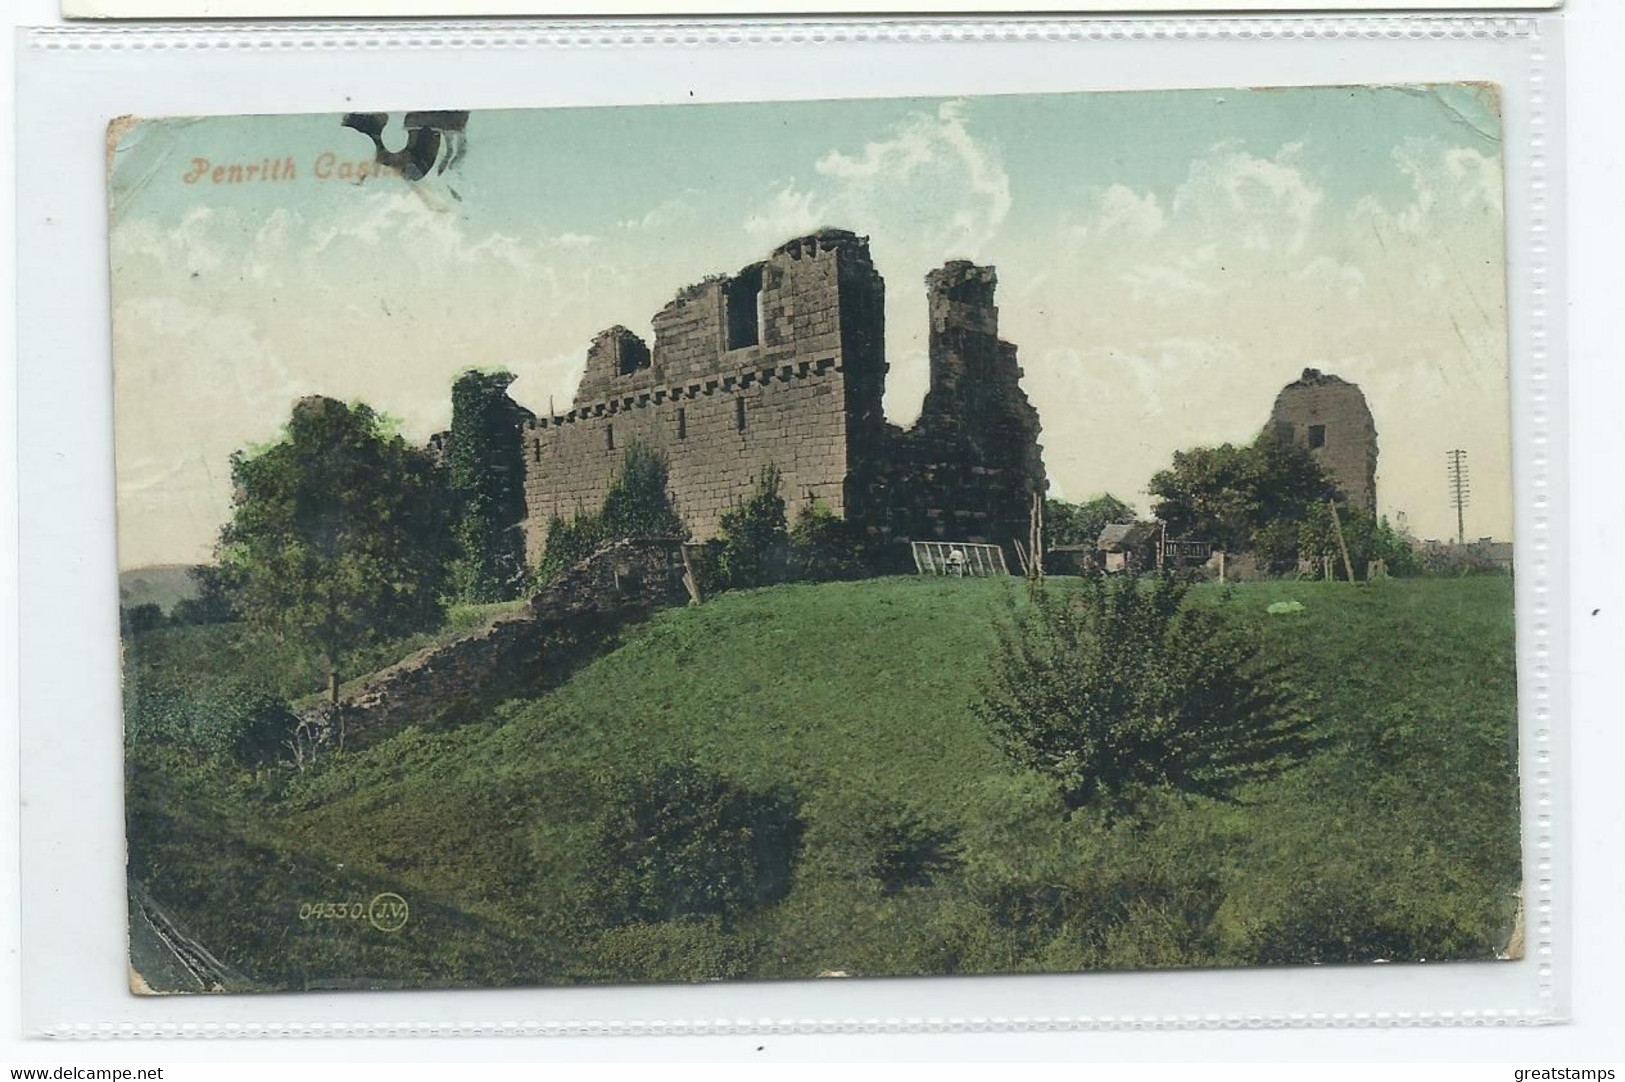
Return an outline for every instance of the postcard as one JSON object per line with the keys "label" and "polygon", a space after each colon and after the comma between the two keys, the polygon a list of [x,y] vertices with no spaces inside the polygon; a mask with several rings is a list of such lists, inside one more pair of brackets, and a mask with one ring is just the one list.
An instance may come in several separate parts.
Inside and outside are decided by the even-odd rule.
{"label": "postcard", "polygon": [[1508,963],[1523,956],[1512,486],[1500,98],[1490,84],[1424,84],[556,109],[119,119],[108,132],[131,988],[145,994],[1057,973],[1251,966]]}

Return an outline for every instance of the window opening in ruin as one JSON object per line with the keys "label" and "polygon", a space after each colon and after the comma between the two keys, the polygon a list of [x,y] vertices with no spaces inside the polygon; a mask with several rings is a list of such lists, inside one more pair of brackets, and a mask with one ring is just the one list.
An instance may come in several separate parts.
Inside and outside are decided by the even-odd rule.
{"label": "window opening in ruin", "polygon": [[536,439],[533,443],[533,461],[537,463],[541,463],[541,439]]}
{"label": "window opening in ruin", "polygon": [[744,432],[746,429],[746,401],[742,398],[736,398],[736,427],[739,432]]}
{"label": "window opening in ruin", "polygon": [[1323,425],[1312,425],[1308,427],[1308,446],[1312,449],[1320,448],[1326,445],[1326,427]]}
{"label": "window opening in ruin", "polygon": [[615,447],[613,424],[608,424],[605,429],[606,435],[606,443],[607,449],[613,451]]}
{"label": "window opening in ruin", "polygon": [[746,269],[728,282],[725,288],[727,349],[732,350],[757,345],[760,340],[760,297],[762,285],[762,271],[760,266]]}
{"label": "window opening in ruin", "polygon": [[679,407],[677,414],[677,435],[679,439],[685,439],[687,434],[686,415],[686,407]]}

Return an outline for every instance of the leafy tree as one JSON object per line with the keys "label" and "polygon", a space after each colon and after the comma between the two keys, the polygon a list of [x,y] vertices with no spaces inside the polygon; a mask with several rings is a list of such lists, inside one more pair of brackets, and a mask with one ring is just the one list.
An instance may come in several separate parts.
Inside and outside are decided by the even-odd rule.
{"label": "leafy tree", "polygon": [[459,554],[449,570],[453,595],[472,604],[510,600],[520,593],[526,582],[525,546],[520,526],[525,516],[523,444],[519,434],[528,413],[512,401],[505,391],[516,377],[510,373],[469,370],[455,381],[452,391],[453,414],[448,443],[448,485],[456,510],[455,538]]}
{"label": "leafy tree", "polygon": [[378,415],[365,405],[348,406],[331,398],[311,396],[296,403],[283,440],[255,454],[235,453],[232,459],[235,504],[232,519],[223,527],[216,551],[221,563],[229,568],[237,606],[251,625],[319,654],[328,674],[329,699],[336,704],[345,658],[358,647],[437,626],[444,614],[442,598],[449,545],[449,525],[430,458],[397,436],[384,436]]}
{"label": "leafy tree", "polygon": [[1241,787],[1285,770],[1310,751],[1309,720],[1298,712],[1280,674],[1261,663],[1257,637],[1210,609],[1183,605],[1190,585],[1170,576],[1112,582],[1097,574],[1079,588],[1036,587],[1002,633],[994,676],[974,711],[1006,753],[1019,765],[1049,776],[1070,808],[1092,807],[1112,817],[1130,813],[1155,791],[1232,801]]}
{"label": "leafy tree", "polygon": [[554,514],[549,520],[546,546],[536,574],[538,581],[549,582],[607,542],[635,536],[688,537],[688,529],[673,507],[668,488],[667,463],[661,454],[640,442],[629,443],[600,511],[592,514],[579,508],[570,520]]}
{"label": "leafy tree", "polygon": [[620,782],[607,811],[595,822],[591,846],[592,874],[599,897],[599,910],[611,924],[721,918],[725,923],[746,909],[776,902],[788,894],[803,827],[796,802],[787,792],[756,792],[686,764],[629,776]]}
{"label": "leafy tree", "polygon": [[1047,546],[1052,547],[1083,545],[1094,546],[1105,526],[1115,523],[1134,522],[1137,517],[1132,506],[1110,494],[1101,494],[1079,504],[1056,498],[1045,499],[1044,522]]}
{"label": "leafy tree", "polygon": [[1171,467],[1152,476],[1149,488],[1155,499],[1153,514],[1167,524],[1170,535],[1210,539],[1217,548],[1235,552],[1256,551],[1263,533],[1266,544],[1273,543],[1271,559],[1296,558],[1296,552],[1283,553],[1282,539],[1288,535],[1266,533],[1274,523],[1299,524],[1316,504],[1337,497],[1334,483],[1308,450],[1266,428],[1251,444],[1240,447],[1230,444],[1175,453]]}
{"label": "leafy tree", "polygon": [[754,492],[721,515],[716,560],[717,573],[727,588],[745,588],[769,584],[784,579],[787,570],[789,541],[785,502],[780,494],[781,474],[775,466],[769,465],[763,469]]}

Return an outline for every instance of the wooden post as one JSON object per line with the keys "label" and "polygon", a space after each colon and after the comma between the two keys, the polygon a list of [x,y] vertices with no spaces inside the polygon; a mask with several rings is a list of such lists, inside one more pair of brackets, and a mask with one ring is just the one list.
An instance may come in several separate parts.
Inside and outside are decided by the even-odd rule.
{"label": "wooden post", "polygon": [[1038,579],[1042,581],[1045,573],[1043,561],[1043,554],[1045,546],[1045,514],[1044,499],[1041,492],[1034,492],[1034,504],[1037,516],[1037,527],[1031,552],[1031,559]]}
{"label": "wooden post", "polygon": [[1159,521],[1159,531],[1157,545],[1156,564],[1156,568],[1159,573],[1163,571],[1165,566],[1166,532],[1166,523]]}
{"label": "wooden post", "polygon": [[1349,551],[1347,547],[1335,501],[1328,501],[1335,533],[1344,566],[1350,584],[1357,582]]}
{"label": "wooden post", "polygon": [[687,544],[680,544],[679,549],[681,556],[684,570],[683,577],[683,583],[690,597],[690,605],[698,605],[702,603],[701,591],[689,556]]}
{"label": "wooden post", "polygon": [[1224,550],[1219,550],[1218,555],[1218,579],[1221,584],[1226,583],[1226,554]]}
{"label": "wooden post", "polygon": [[1032,495],[1030,507],[1027,551],[1024,555],[1018,550],[1018,555],[1023,565],[1024,574],[1028,577],[1040,581],[1043,576],[1042,556],[1043,540],[1043,498],[1041,493],[1034,491]]}

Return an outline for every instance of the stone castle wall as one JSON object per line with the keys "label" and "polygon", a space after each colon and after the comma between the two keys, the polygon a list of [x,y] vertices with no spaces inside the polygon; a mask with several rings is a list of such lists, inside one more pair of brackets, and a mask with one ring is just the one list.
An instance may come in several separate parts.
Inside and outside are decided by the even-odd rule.
{"label": "stone castle wall", "polygon": [[1351,505],[1373,514],[1376,510],[1377,433],[1373,417],[1360,387],[1337,376],[1306,368],[1300,378],[1282,389],[1275,402],[1270,421],[1276,430],[1300,445],[1308,448],[1329,474]]}
{"label": "stone castle wall", "polygon": [[791,518],[812,498],[883,539],[946,538],[1004,544],[1025,536],[1031,494],[1045,487],[1036,413],[1022,390],[1014,346],[998,340],[993,269],[955,262],[929,276],[931,389],[919,422],[905,432],[885,421],[884,284],[871,260],[866,239],[844,230],[828,229],[781,244],[766,260],[685,288],[654,317],[652,349],[623,327],[612,327],[595,338],[574,402],[567,413],[533,419],[522,431],[526,465],[527,549],[532,562],[542,553],[549,518],[597,510],[627,447],[636,440],[665,454],[675,505],[697,540],[716,535],[722,512],[753,491],[765,466],[777,466]]}
{"label": "stone castle wall", "polygon": [[878,409],[884,362],[878,349],[881,286],[861,237],[831,230],[783,245],[766,260],[729,277],[710,278],[682,291],[653,318],[655,344],[649,351],[625,328],[611,328],[596,339],[571,410],[559,416],[538,418],[525,427],[527,546],[532,561],[541,553],[548,518],[597,510],[629,443],[636,441],[665,453],[676,507],[698,539],[716,534],[721,514],[754,489],[765,467],[775,465],[783,476],[782,492],[792,509],[815,497],[837,514],[847,514],[854,445],[862,443]]}

